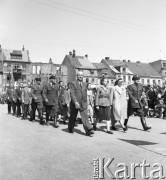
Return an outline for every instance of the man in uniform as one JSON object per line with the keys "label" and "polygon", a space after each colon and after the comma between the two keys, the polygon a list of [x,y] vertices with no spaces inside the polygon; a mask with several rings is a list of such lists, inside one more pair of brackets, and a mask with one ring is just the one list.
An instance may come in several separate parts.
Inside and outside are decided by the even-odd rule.
{"label": "man in uniform", "polygon": [[71,94],[70,111],[70,115],[68,127],[69,133],[73,133],[74,131],[74,127],[76,119],[78,112],[79,111],[80,111],[81,119],[83,124],[84,130],[85,128],[86,135],[91,137],[92,135],[93,133],[94,135],[93,129],[90,123],[89,123],[87,111],[87,84],[83,82],[83,71],[82,73],[81,71],[77,73],[77,80],[70,83],[69,87],[70,89]]}
{"label": "man in uniform", "polygon": [[31,88],[32,104],[31,103],[32,109],[32,111],[30,121],[35,122],[35,115],[36,109],[37,109],[40,121],[41,126],[42,125],[44,124],[43,119],[43,85],[41,83],[41,79],[42,78],[38,77],[34,80],[36,80],[36,82]]}
{"label": "man in uniform", "polygon": [[10,84],[7,90],[6,94],[7,98],[8,110],[8,114],[11,114],[11,109],[13,98],[13,93],[14,91],[13,86],[14,85]]}
{"label": "man in uniform", "polygon": [[27,118],[29,107],[30,106],[32,101],[31,98],[31,88],[29,88],[29,81],[27,84],[25,81],[24,86],[24,88],[22,92],[22,103],[24,104],[23,107],[24,108],[23,111],[23,119],[27,119]]}
{"label": "man in uniform", "polygon": [[44,100],[46,104],[46,125],[49,126],[49,121],[52,120],[54,121],[54,127],[57,128],[59,127],[57,121],[58,104],[58,92],[59,88],[57,83],[56,85],[56,79],[55,81],[56,77],[53,75],[52,74],[49,78],[49,82],[46,84],[44,86],[43,94]]}
{"label": "man in uniform", "polygon": [[16,89],[16,93],[15,91],[16,97],[16,107],[17,113],[16,111],[16,116],[19,117],[21,116],[21,104],[22,106],[21,96],[23,87],[23,83],[21,82],[22,83],[18,83],[18,87]]}
{"label": "man in uniform", "polygon": [[[129,97],[128,108],[128,118],[133,114],[134,111],[140,118],[141,122],[141,123],[143,127],[144,130],[146,131],[152,128],[150,127],[148,127],[146,123],[144,115],[143,106],[141,102],[141,98],[143,90],[143,86],[139,83],[140,79],[141,78],[137,75],[134,75],[132,79],[134,82],[134,83],[128,86],[127,89]],[[124,126],[128,127],[127,126],[128,120],[129,119],[125,119]]]}

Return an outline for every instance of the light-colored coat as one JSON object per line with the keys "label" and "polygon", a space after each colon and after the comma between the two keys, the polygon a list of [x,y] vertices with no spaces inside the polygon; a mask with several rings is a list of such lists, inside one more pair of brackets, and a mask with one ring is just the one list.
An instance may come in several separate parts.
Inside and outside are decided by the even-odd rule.
{"label": "light-colored coat", "polygon": [[112,89],[111,94],[111,99],[113,111],[113,114],[116,121],[118,121],[123,120],[127,118],[127,102],[126,91],[125,87],[122,86],[121,88],[121,92],[120,92],[118,87],[116,86],[115,85]]}

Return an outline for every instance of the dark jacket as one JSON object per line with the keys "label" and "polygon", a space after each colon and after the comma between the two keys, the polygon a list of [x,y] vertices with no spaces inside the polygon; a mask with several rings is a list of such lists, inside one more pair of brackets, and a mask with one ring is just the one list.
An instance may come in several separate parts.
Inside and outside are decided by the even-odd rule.
{"label": "dark jacket", "polygon": [[[129,107],[136,108],[142,108],[143,106],[142,101],[141,103],[141,98],[143,90],[143,86],[141,84],[135,85],[137,84],[132,84],[128,86],[127,89],[129,97]],[[138,100],[138,103],[135,103],[135,100]]]}
{"label": "dark jacket", "polygon": [[48,102],[46,102],[46,105],[49,105],[58,107],[58,92],[59,88],[57,84],[54,85],[54,87],[50,85],[52,84],[48,83],[44,85],[43,94],[44,100],[45,102],[47,98]]}
{"label": "dark jacket", "polygon": [[21,99],[22,89],[20,86],[18,86],[15,92],[16,100],[16,101],[20,101],[21,103]]}
{"label": "dark jacket", "polygon": [[10,87],[7,89],[6,95],[9,102],[12,102],[13,101],[14,89]]}
{"label": "dark jacket", "polygon": [[70,90],[71,98],[71,103],[75,104],[77,101],[80,105],[80,110],[84,110],[87,109],[87,84],[83,82],[82,83],[82,87],[80,87],[80,85],[78,81],[77,80],[72,82],[71,82],[69,86]]}
{"label": "dark jacket", "polygon": [[36,84],[32,86],[31,89],[31,94],[32,98],[35,102],[39,103],[43,102],[43,85],[39,85],[39,86]]}

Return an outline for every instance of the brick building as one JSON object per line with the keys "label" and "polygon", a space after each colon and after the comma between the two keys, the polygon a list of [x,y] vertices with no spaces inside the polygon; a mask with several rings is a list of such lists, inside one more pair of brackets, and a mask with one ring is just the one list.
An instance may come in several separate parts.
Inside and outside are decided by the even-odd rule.
{"label": "brick building", "polygon": [[23,48],[20,50],[3,49],[0,45],[0,87],[1,91],[5,90],[5,87],[9,85],[10,83],[14,83],[20,81],[30,78],[30,71],[31,65],[30,67],[31,62],[29,56],[29,52],[27,49],[26,51],[23,45]]}
{"label": "brick building", "polygon": [[67,83],[72,81],[76,79],[76,75],[78,71],[83,71],[84,75],[83,81],[85,82],[89,82],[93,84],[93,85],[97,85],[99,84],[98,73],[97,68],[89,61],[88,56],[89,55],[81,56],[76,55],[76,53],[74,49],[73,52],[69,52],[69,55],[66,55],[62,63],[62,66],[66,66],[67,72]]}

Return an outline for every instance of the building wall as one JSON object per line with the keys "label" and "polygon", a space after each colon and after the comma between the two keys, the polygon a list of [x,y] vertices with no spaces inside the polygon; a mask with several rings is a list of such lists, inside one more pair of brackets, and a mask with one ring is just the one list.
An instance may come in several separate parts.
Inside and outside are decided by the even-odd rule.
{"label": "building wall", "polygon": [[66,55],[62,63],[63,66],[66,66],[67,70],[67,83],[68,83],[75,80],[76,78],[76,71],[74,67],[72,65],[70,60]]}

